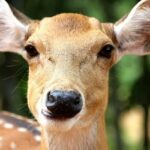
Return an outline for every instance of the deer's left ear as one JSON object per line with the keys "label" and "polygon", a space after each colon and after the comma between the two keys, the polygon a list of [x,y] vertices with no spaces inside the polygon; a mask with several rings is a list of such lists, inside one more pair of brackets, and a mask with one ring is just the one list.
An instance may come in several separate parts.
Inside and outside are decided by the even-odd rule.
{"label": "deer's left ear", "polygon": [[150,54],[150,0],[142,0],[134,7],[127,17],[125,17],[115,24],[114,28],[115,32],[116,38],[118,42],[119,55],[122,56],[125,54],[129,54],[142,55]]}

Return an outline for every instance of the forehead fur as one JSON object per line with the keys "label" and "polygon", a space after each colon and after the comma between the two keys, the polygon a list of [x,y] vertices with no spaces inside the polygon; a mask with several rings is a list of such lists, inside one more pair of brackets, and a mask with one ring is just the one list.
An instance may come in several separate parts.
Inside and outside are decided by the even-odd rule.
{"label": "forehead fur", "polygon": [[57,28],[62,29],[60,30],[64,29],[68,31],[76,31],[78,30],[79,32],[84,31],[86,31],[90,29],[91,27],[88,17],[81,15],[77,14],[73,14],[69,13],[70,14],[63,14],[57,15],[53,17],[52,18],[53,25]]}
{"label": "forehead fur", "polygon": [[69,49],[73,51],[75,51],[75,49],[82,50],[80,49],[88,50],[96,45],[99,46],[107,43],[116,42],[114,37],[113,26],[112,24],[106,24],[99,22],[96,18],[84,16],[84,15],[77,14],[71,13],[64,13],[51,17],[47,17],[37,22],[33,22],[33,23],[29,25],[26,41],[28,42],[26,43],[32,43],[38,47],[40,45],[44,45],[42,46],[43,51],[47,51],[59,49],[61,50],[65,49],[65,50]]}
{"label": "forehead fur", "polygon": [[46,31],[50,31],[51,33],[51,34],[55,32],[56,33],[60,32],[75,33],[81,33],[86,32],[93,28],[98,28],[99,24],[99,21],[95,19],[87,17],[83,15],[71,13],[64,13],[51,17],[42,19],[40,23],[40,28],[42,31],[43,33],[44,29]]}

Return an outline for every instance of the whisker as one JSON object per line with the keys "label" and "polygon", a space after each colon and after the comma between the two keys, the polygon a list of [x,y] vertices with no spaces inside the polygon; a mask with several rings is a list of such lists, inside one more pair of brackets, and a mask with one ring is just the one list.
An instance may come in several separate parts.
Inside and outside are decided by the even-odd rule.
{"label": "whisker", "polygon": [[13,75],[3,78],[2,80],[6,80],[19,76],[22,72],[23,70],[24,72],[26,67],[24,65],[20,67]]}
{"label": "whisker", "polygon": [[8,65],[5,67],[9,68],[13,68],[17,66],[19,64],[14,64],[12,65]]}
{"label": "whisker", "polygon": [[12,92],[12,94],[15,93],[16,89],[18,88],[22,81],[22,80],[25,76],[25,73],[22,78],[21,78],[16,86]]}

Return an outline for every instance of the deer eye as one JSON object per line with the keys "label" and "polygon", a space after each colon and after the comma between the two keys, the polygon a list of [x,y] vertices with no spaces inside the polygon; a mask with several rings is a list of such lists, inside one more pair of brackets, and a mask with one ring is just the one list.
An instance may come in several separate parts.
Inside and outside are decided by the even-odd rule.
{"label": "deer eye", "polygon": [[110,44],[105,45],[103,48],[102,48],[98,54],[98,57],[101,57],[110,58],[113,50],[114,50],[114,46]]}
{"label": "deer eye", "polygon": [[35,47],[36,46],[34,46],[30,44],[28,45],[27,46],[26,44],[25,49],[29,56],[29,57],[33,58],[31,57],[35,57],[40,54],[38,52]]}

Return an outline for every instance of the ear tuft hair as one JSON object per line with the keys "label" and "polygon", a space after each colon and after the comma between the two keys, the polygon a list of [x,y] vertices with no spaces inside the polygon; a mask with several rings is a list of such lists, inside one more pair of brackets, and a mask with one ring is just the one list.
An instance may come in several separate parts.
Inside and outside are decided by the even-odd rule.
{"label": "ear tuft hair", "polygon": [[5,0],[0,0],[0,51],[10,51],[15,52],[22,47],[25,35],[27,28],[27,26],[20,22],[14,15],[11,10],[9,6],[6,2]]}
{"label": "ear tuft hair", "polygon": [[121,53],[121,55],[126,54],[132,54],[141,55],[150,54],[150,1],[148,0],[142,0],[144,1],[140,1],[132,10],[127,17],[122,20],[118,23],[115,24],[115,32],[117,39],[119,43],[119,49]]}

